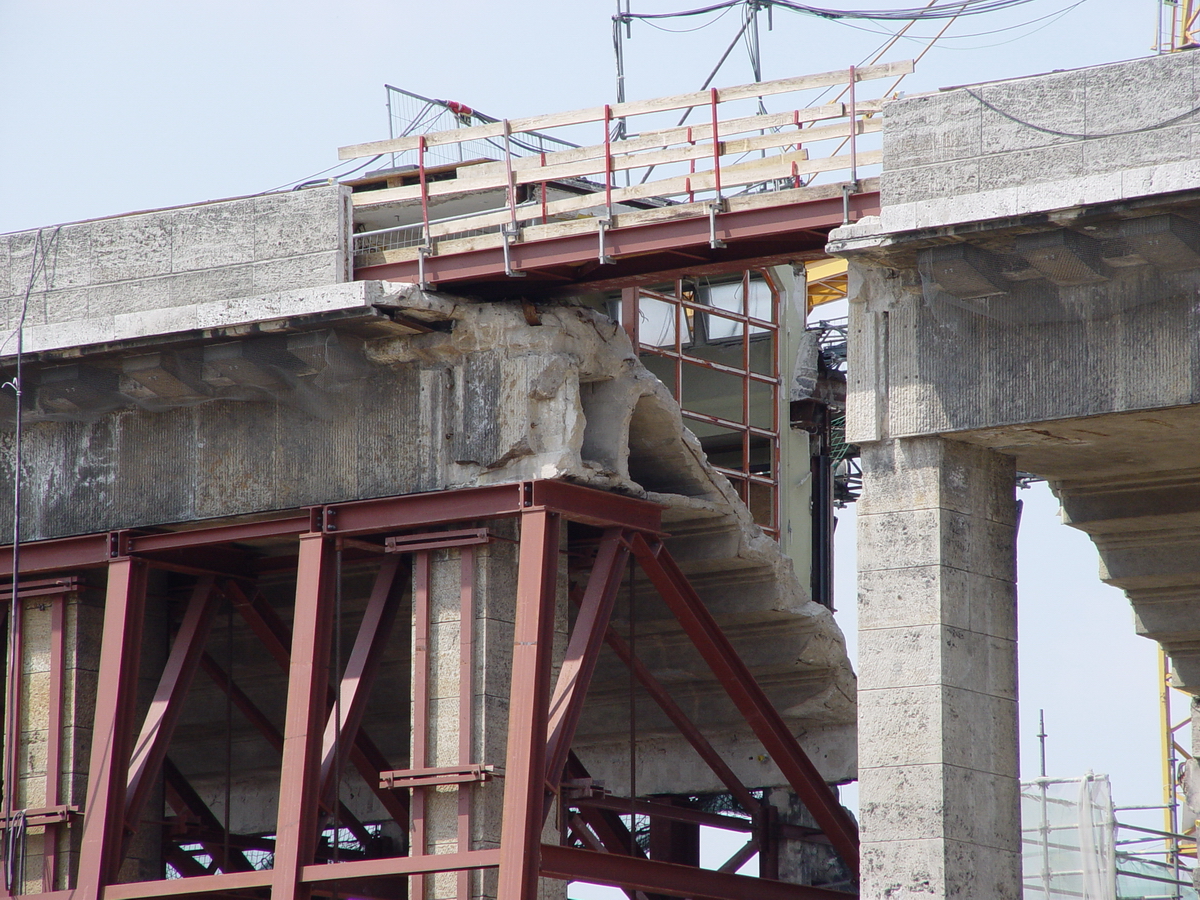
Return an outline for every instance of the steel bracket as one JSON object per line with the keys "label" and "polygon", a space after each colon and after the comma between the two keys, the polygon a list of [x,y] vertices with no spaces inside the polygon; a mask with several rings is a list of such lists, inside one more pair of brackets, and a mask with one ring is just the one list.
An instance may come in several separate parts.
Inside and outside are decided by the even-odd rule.
{"label": "steel bracket", "polygon": [[716,218],[718,214],[725,212],[725,203],[723,199],[719,199],[708,204],[709,229],[709,244],[711,249],[720,249],[726,247],[726,243],[717,237],[717,231]]}

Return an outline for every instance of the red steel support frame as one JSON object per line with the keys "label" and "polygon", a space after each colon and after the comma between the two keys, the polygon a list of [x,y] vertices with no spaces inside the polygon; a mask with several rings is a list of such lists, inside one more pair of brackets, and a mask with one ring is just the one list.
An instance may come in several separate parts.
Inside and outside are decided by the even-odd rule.
{"label": "red steel support frame", "polygon": [[544,725],[548,716],[550,671],[559,544],[559,515],[541,507],[522,513],[517,583],[517,608],[514,639],[501,845],[510,849],[500,863],[498,900],[532,900],[536,897],[540,840],[544,810],[546,736]]}
{"label": "red steel support frame", "polygon": [[77,900],[100,900],[106,885],[115,878],[120,862],[125,806],[126,783],[139,661],[146,588],[146,563],[126,556],[113,559],[109,564],[93,737],[78,876],[73,897]]}
{"label": "red steel support frame", "polygon": [[125,805],[126,829],[131,833],[136,830],[141,811],[151,786],[161,767],[185,698],[200,661],[216,608],[216,586],[213,576],[206,576],[199,579],[194,588],[151,705],[136,743],[130,763]]}
{"label": "red steel support frame", "polygon": [[859,866],[857,825],[824,784],[819,775],[734,649],[661,542],[649,543],[639,535],[634,538],[633,552],[657,590],[758,737],[785,777],[830,839],[835,848],[857,876]]}
{"label": "red steel support frame", "polygon": [[553,785],[560,783],[568,753],[583,706],[583,701],[608,628],[608,624],[629,553],[629,546],[621,529],[608,529],[603,537],[574,629],[569,641],[549,709],[546,770],[546,783]]}
{"label": "red steel support frame", "polygon": [[[647,859],[619,817],[622,810],[641,809],[661,823],[713,824],[754,834],[723,868],[735,867],[757,850],[766,855],[783,829],[768,827],[759,803],[607,623],[631,553],[844,860],[857,871],[856,835],[849,820],[661,543],[659,506],[557,481],[524,483],[329,505],[246,523],[158,533],[122,532],[27,544],[21,558],[25,573],[108,568],[98,699],[79,870],[71,900],[131,900],[269,888],[277,900],[305,899],[321,886],[384,878],[408,878],[410,896],[420,898],[428,874],[457,871],[459,896],[469,896],[471,870],[498,867],[500,900],[534,900],[539,876],[616,884],[638,900],[649,893],[721,900],[826,900],[839,894]],[[544,814],[564,775],[583,785],[589,776],[569,748],[593,671],[605,641],[750,814],[754,823],[649,800],[562,795],[564,832],[589,849],[542,845]],[[361,728],[362,714],[395,607],[402,554],[414,554],[414,700],[423,703],[429,618],[429,553],[454,547],[460,552],[458,769],[428,770],[424,752],[427,723],[416,708],[411,769],[394,772]],[[275,837],[229,835],[168,757],[166,748],[195,669],[202,667],[283,757]],[[475,546],[493,540],[484,529],[427,532],[436,527],[519,518],[516,610],[500,849],[471,849],[471,784],[491,777],[490,761],[473,759]],[[190,549],[281,538],[299,542],[292,628],[235,583],[199,576],[136,749],[131,740],[148,569],[160,564],[179,571],[181,555]],[[368,782],[392,817],[408,828],[409,805],[403,791],[412,790],[413,855],[333,861],[317,850],[322,810],[340,810],[340,820],[364,842],[367,833],[335,796],[322,796],[338,761],[334,747],[343,741],[355,747],[351,755],[365,777],[388,775],[396,786]],[[218,590],[225,591],[288,675],[285,722],[281,732],[204,651],[203,640]],[[170,804],[193,817],[184,832],[214,860],[203,865],[176,844],[165,849],[180,878],[115,885],[126,828],[134,826],[146,783],[159,768],[166,774]],[[360,552],[379,548],[382,560],[346,671],[340,674],[341,723],[329,718],[335,690],[330,683],[335,563],[339,538]],[[550,671],[565,521],[603,530],[578,546],[596,553],[551,703]],[[427,784],[455,784],[458,791],[457,849],[448,853],[427,853],[421,834],[421,794]],[[274,869],[253,872],[243,849],[273,849]]]}
{"label": "red steel support frame", "polygon": [[271,875],[272,897],[304,899],[312,889],[302,882],[302,869],[313,862],[320,791],[320,761],[322,726],[325,716],[332,604],[329,581],[332,564],[332,540],[320,533],[301,534],[289,679],[274,865]]}

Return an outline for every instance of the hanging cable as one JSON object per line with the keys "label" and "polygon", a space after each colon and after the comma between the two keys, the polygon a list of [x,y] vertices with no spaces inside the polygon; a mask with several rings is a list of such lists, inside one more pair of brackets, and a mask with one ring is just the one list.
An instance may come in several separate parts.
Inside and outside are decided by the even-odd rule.
{"label": "hanging cable", "polygon": [[[1004,10],[1031,3],[1036,0],[949,0],[923,8],[904,8],[888,10],[836,9],[812,6],[787,0],[759,0],[770,6],[828,19],[857,19],[887,21],[892,20],[928,20],[953,18],[964,15],[977,15]],[[723,0],[725,1],[693,9],[664,13],[623,13],[624,18],[647,20],[678,18],[707,14],[741,4],[746,0]]]}
{"label": "hanging cable", "polygon": [[17,341],[14,378],[2,386],[11,388],[15,396],[15,424],[12,471],[13,475],[12,590],[8,620],[8,639],[3,772],[4,884],[9,894],[18,893],[14,888],[18,874],[18,850],[23,849],[24,827],[17,828],[14,822],[18,763],[17,747],[19,704],[17,681],[21,665],[18,642],[21,629],[22,609],[19,596],[20,572],[22,473],[22,424],[24,332],[30,297],[40,274],[43,279],[44,289],[48,291],[53,281],[54,266],[47,270],[47,260],[53,251],[55,261],[61,225],[55,227],[48,241],[44,240],[43,229],[37,231],[32,251],[30,275],[23,295],[16,331]]}
{"label": "hanging cable", "polygon": [[[745,20],[741,27],[701,86],[700,91],[702,92],[708,89],[721,68],[744,35],[749,25],[749,20]],[[696,107],[688,106],[676,124],[676,128],[682,126]],[[640,183],[645,183],[656,167],[652,165],[647,170],[642,177]],[[713,141],[717,140],[717,135],[713,134]]]}
{"label": "hanging cable", "polygon": [[[1016,24],[993,29],[945,36],[943,41],[968,39],[1013,31],[1048,20],[1055,20],[1082,5],[1089,0],[1078,0],[1063,8]],[[845,21],[837,21],[838,25],[867,33],[887,36],[891,35],[915,42],[928,41],[928,37],[917,35],[906,35],[902,33],[917,22],[911,21],[899,32],[892,32],[870,28]],[[943,46],[939,49],[983,49],[983,47],[949,47]],[[1027,34],[1032,34],[1042,29],[1034,29]],[[999,46],[1003,44],[992,44],[984,47]],[[1027,35],[1019,35],[1015,40],[1025,37]],[[1046,24],[1055,23],[1051,21]]]}
{"label": "hanging cable", "polygon": [[735,5],[730,5],[708,21],[700,25],[691,28],[677,29],[672,29],[657,24],[652,20],[645,20],[646,24],[660,31],[679,34],[692,33],[702,30],[718,22],[725,17]]}

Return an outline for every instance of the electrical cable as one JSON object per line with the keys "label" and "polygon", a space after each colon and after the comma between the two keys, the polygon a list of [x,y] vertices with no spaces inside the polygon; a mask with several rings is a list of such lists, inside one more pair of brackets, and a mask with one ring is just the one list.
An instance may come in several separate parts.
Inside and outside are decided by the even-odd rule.
{"label": "electrical cable", "polygon": [[[18,636],[21,630],[20,573],[22,470],[22,426],[24,331],[30,297],[40,273],[46,290],[50,289],[56,267],[59,235],[63,226],[59,225],[45,242],[43,229],[38,229],[32,250],[30,275],[24,292],[16,330],[17,343],[14,378],[2,387],[12,387],[15,397],[15,426],[13,456],[13,528],[11,597],[8,621],[8,649],[4,726],[3,792],[4,854],[4,887],[9,894],[16,894],[15,884],[19,869],[19,852],[23,856],[25,833],[25,815],[21,810],[21,828],[14,827],[18,758],[16,734],[19,699],[16,689],[18,674],[23,661],[18,658]],[[48,272],[46,263],[52,249],[56,266]]]}
{"label": "electrical cable", "polygon": [[[975,32],[946,36],[941,40],[959,40],[998,34],[1019,29],[1050,19],[1063,16],[1089,0],[1078,0],[1063,8],[1029,20],[1005,27]],[[923,42],[929,40],[928,36],[914,35],[904,35],[900,32],[890,32],[871,28],[844,21],[836,21],[839,25],[868,33],[887,36],[894,35],[913,42]],[[983,47],[960,48],[943,46],[939,49],[982,49]],[[997,44],[983,46],[987,47],[1004,45],[1008,41]],[[1035,29],[1028,34],[1036,33],[1039,29]],[[1016,39],[1026,36],[1020,35]]]}
{"label": "electrical cable", "polygon": [[1073,139],[1091,140],[1145,133],[1178,124],[1200,113],[1200,106],[1196,106],[1183,113],[1152,125],[1143,126],[1139,128],[1095,134],[1066,132],[1037,125],[1022,119],[997,107],[969,88],[962,88],[968,95],[975,99],[984,107],[1017,124],[1048,135]]}
{"label": "electrical cable", "polygon": [[[886,21],[891,20],[927,20],[951,18],[966,15],[978,15],[1007,9],[1030,3],[1036,0],[953,0],[923,8],[905,8],[889,10],[870,10],[854,9],[840,10],[811,6],[788,0],[764,0],[771,8],[776,6],[795,12],[831,19],[849,18]],[[740,4],[745,0],[724,0],[704,7],[667,13],[623,13],[618,17],[624,20],[636,19],[643,20],[687,17],[706,14]]]}
{"label": "electrical cable", "polygon": [[650,20],[646,20],[646,24],[660,31],[679,34],[696,32],[708,27],[723,19],[734,6],[729,4],[721,13],[710,20],[696,27],[687,29],[672,29],[656,24]]}
{"label": "electrical cable", "polygon": [[1062,11],[1049,21],[1029,31],[1006,40],[984,45],[958,46],[941,46],[940,50],[961,51],[973,51],[1003,46],[1022,40],[1045,29],[1058,23],[1069,12],[1086,0],[1081,0],[1077,4]]}
{"label": "electrical cable", "polygon": [[[254,196],[259,196],[310,183],[319,176],[340,168],[353,160],[341,162],[327,168],[303,177],[263,191]],[[336,177],[341,178],[359,171],[388,154],[378,154],[365,162],[348,171],[339,173]]]}

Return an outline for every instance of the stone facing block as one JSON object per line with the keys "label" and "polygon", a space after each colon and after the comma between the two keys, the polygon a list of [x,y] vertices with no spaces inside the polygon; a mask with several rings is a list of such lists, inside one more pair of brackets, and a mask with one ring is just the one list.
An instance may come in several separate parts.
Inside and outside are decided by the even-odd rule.
{"label": "stone facing block", "polygon": [[[862,896],[878,900],[907,896],[1018,897],[1020,884],[1015,621],[1015,510],[1013,461],[996,453],[935,437],[885,441],[863,447],[864,491],[859,519],[860,613],[859,733],[861,818],[864,859]],[[992,883],[984,890],[967,889],[982,868]]]}
{"label": "stone facing block", "polygon": [[[1193,57],[1185,52],[953,90],[895,101],[884,107],[884,166],[881,178],[885,230],[929,227],[1114,200],[1163,191],[1168,180],[1173,191],[1199,185],[1194,176],[1154,175],[1146,172],[1124,184],[1124,173],[1134,166],[1188,165],[1195,159],[1196,125],[1192,114],[1200,102]],[[893,208],[920,203],[915,221]],[[1057,185],[1052,191],[1031,190],[1030,185]]]}
{"label": "stone facing block", "polygon": [[38,231],[0,235],[0,305],[7,328],[15,323],[33,268],[35,246],[40,246],[48,259],[44,273],[40,271],[29,297],[30,325],[83,333],[79,321],[99,322],[156,309],[185,307],[265,293],[333,285],[349,280],[349,235],[346,188],[334,186],[281,194],[242,198],[46,228]]}

